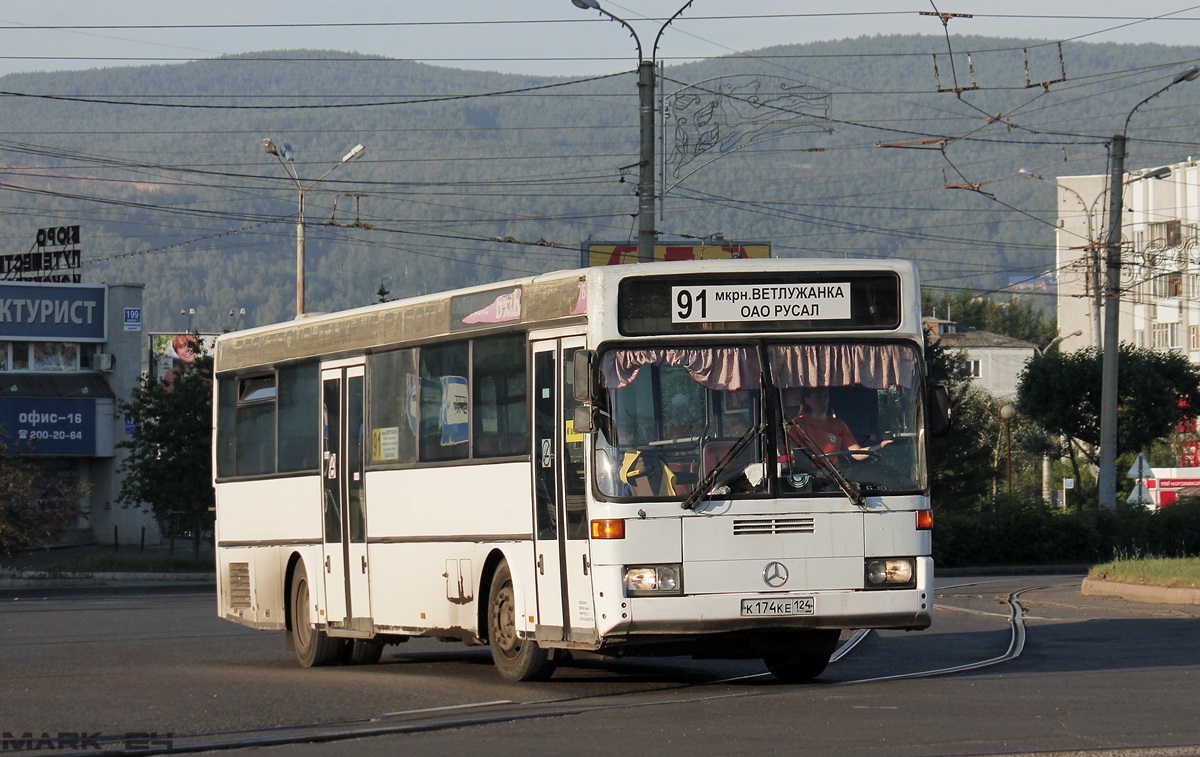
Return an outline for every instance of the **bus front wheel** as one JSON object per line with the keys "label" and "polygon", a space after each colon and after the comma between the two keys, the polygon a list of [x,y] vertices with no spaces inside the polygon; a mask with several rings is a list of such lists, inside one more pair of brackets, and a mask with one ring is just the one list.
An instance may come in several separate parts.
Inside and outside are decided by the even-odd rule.
{"label": "bus front wheel", "polygon": [[516,682],[549,679],[555,668],[554,658],[534,641],[518,637],[515,595],[510,570],[506,563],[501,563],[493,577],[490,589],[487,618],[489,646],[496,669],[503,679]]}
{"label": "bus front wheel", "polygon": [[293,641],[298,660],[305,667],[315,667],[333,664],[339,661],[342,650],[342,641],[331,638],[323,631],[314,627],[311,620],[311,599],[307,577],[303,563],[298,563],[293,577],[291,589],[291,613]]}
{"label": "bus front wheel", "polygon": [[786,644],[778,647],[762,657],[766,666],[774,676],[782,681],[792,683],[809,681],[822,673],[827,666],[833,653],[837,647],[840,635],[840,631],[823,629],[797,633],[789,638]]}

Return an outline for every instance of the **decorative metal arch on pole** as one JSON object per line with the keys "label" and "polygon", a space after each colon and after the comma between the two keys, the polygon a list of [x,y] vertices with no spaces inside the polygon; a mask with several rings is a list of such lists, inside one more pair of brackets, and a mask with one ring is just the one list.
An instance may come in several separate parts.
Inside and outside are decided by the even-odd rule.
{"label": "decorative metal arch on pole", "polygon": [[634,38],[638,51],[640,147],[639,162],[640,169],[638,186],[639,204],[638,216],[639,228],[638,262],[653,262],[656,239],[655,219],[656,209],[655,171],[656,167],[655,136],[655,102],[657,46],[665,29],[691,5],[694,0],[689,0],[672,15],[658,30],[649,59],[645,58],[641,41],[635,29],[626,21],[603,8],[597,0],[571,0],[579,9],[594,10],[624,26]]}

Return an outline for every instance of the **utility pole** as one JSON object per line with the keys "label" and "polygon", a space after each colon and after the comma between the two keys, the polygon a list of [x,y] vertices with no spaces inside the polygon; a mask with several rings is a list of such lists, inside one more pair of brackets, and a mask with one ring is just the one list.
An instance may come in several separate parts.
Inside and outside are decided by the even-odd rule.
{"label": "utility pole", "polygon": [[632,25],[601,6],[597,0],[571,0],[576,7],[586,10],[594,10],[625,27],[636,42],[638,57],[639,123],[640,149],[639,153],[638,210],[639,232],[638,263],[653,262],[656,239],[655,219],[656,215],[656,192],[655,179],[656,161],[655,128],[656,61],[658,44],[666,28],[690,6],[693,0],[689,0],[659,27],[649,58],[645,56],[640,38]]}
{"label": "utility pole", "polygon": [[656,65],[653,60],[641,60],[638,67],[639,76],[640,150],[640,170],[638,187],[639,201],[638,221],[639,229],[638,263],[653,262],[656,239],[655,221],[656,217],[655,156],[655,109]]}
{"label": "utility pole", "polygon": [[1106,243],[1107,248],[1106,263],[1107,272],[1102,361],[1102,384],[1100,430],[1100,452],[1098,482],[1098,502],[1100,509],[1114,510],[1116,506],[1116,459],[1119,337],[1119,307],[1121,256],[1121,236],[1125,158],[1128,127],[1133,116],[1140,107],[1176,84],[1200,78],[1200,67],[1192,66],[1174,77],[1172,81],[1138,103],[1128,114],[1121,133],[1113,136],[1111,146],[1109,225]]}
{"label": "utility pole", "polygon": [[1109,226],[1106,238],[1106,276],[1102,366],[1102,380],[1100,438],[1100,461],[1098,479],[1098,502],[1101,509],[1114,510],[1116,502],[1116,480],[1115,476],[1117,425],[1116,413],[1118,385],[1119,322],[1121,251],[1121,234],[1126,137],[1123,133],[1112,137],[1110,168]]}

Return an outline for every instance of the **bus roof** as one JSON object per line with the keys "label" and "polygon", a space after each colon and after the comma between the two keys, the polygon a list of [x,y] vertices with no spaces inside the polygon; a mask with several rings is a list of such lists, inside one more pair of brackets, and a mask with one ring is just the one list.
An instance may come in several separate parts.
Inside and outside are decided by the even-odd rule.
{"label": "bus roof", "polygon": [[460,334],[525,327],[565,325],[586,319],[589,296],[597,303],[621,281],[629,277],[729,273],[893,271],[906,278],[915,278],[915,268],[910,261],[792,258],[661,262],[597,267],[561,271],[420,296],[331,313],[304,315],[294,320],[223,334],[215,341],[215,365],[217,373],[236,371],[314,358],[376,351],[404,344]]}

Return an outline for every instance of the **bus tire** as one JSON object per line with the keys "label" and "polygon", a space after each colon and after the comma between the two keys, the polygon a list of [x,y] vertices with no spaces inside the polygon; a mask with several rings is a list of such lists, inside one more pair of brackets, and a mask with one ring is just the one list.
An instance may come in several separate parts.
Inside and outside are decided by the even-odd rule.
{"label": "bus tire", "polygon": [[345,648],[343,662],[349,665],[368,665],[377,663],[381,658],[384,645],[378,641],[367,639],[355,639],[347,642]]}
{"label": "bus tire", "polygon": [[291,613],[293,641],[297,657],[303,667],[316,667],[329,665],[339,662],[343,644],[338,640],[330,638],[325,632],[314,627],[311,621],[310,610],[311,600],[307,576],[303,563],[296,564],[291,587]]}
{"label": "bus tire", "polygon": [[807,682],[817,677],[825,670],[837,646],[840,635],[838,630],[822,629],[795,633],[790,639],[785,648],[780,648],[764,655],[763,660],[767,668],[777,679],[789,683]]}
{"label": "bus tire", "polygon": [[501,562],[492,578],[487,611],[488,641],[494,663],[501,678],[512,682],[546,680],[553,674],[555,663],[553,657],[533,640],[519,638],[517,631],[515,595],[510,570],[506,562]]}

